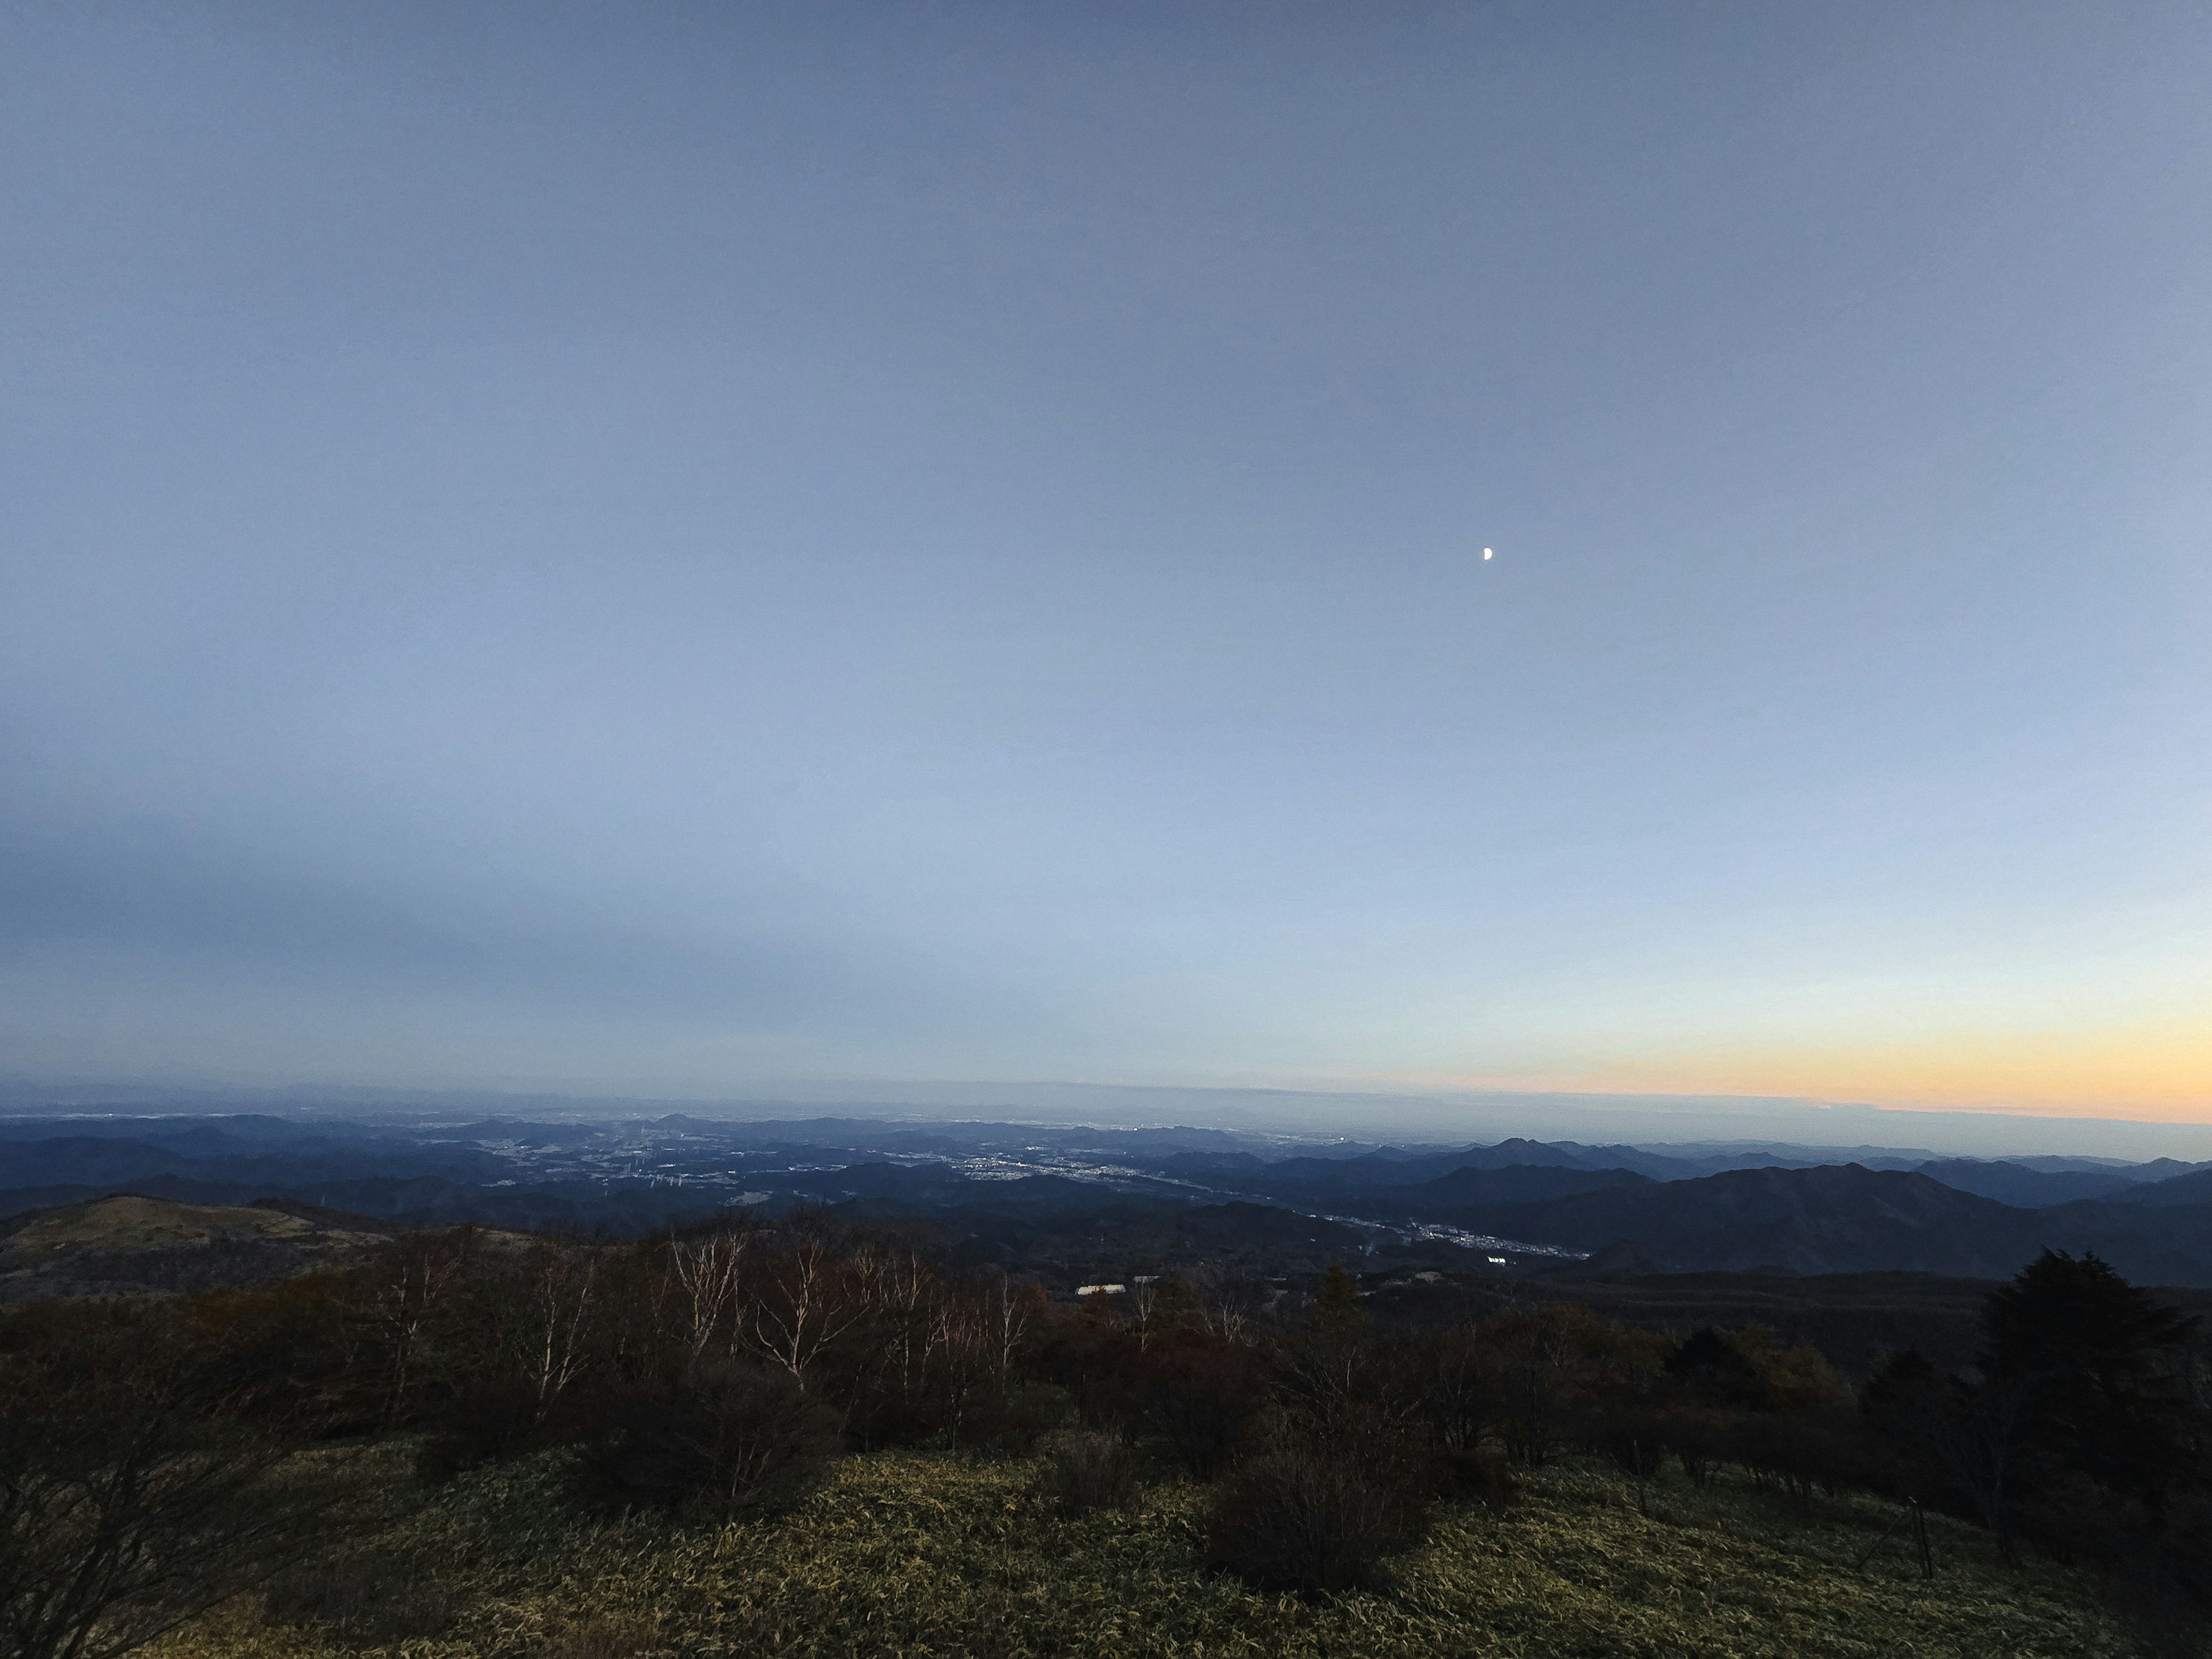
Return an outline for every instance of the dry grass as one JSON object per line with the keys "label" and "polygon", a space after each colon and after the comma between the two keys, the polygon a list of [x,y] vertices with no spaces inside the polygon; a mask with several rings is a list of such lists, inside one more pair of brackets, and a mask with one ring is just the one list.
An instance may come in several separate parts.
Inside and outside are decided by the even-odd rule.
{"label": "dry grass", "polygon": [[33,1214],[12,1228],[0,1245],[0,1268],[13,1270],[87,1251],[113,1252],[201,1248],[225,1242],[252,1241],[359,1244],[380,1243],[380,1234],[343,1231],[281,1212],[236,1206],[198,1205],[125,1194]]}
{"label": "dry grass", "polygon": [[169,1294],[288,1276],[330,1264],[382,1242],[382,1233],[338,1229],[278,1211],[243,1206],[192,1205],[136,1196],[118,1196],[0,1219],[0,1304],[77,1296]]}
{"label": "dry grass", "polygon": [[557,1504],[558,1457],[467,1476],[442,1491],[377,1547],[434,1565],[453,1620],[443,1632],[377,1648],[349,1644],[331,1624],[280,1625],[257,1600],[235,1604],[150,1650],[161,1659],[332,1659],[373,1653],[412,1659],[645,1659],[741,1655],[1034,1656],[1485,1656],[1558,1659],[1569,1656],[1891,1656],[2075,1659],[2140,1653],[2087,1580],[2041,1561],[2007,1569],[1969,1528],[1934,1522],[1940,1576],[1923,1583],[1896,1548],[1853,1565],[1895,1513],[1871,1498],[1796,1505],[1724,1486],[1708,1495],[1666,1481],[1651,1488],[1648,1519],[1615,1479],[1583,1469],[1541,1472],[1511,1511],[1451,1510],[1425,1547],[1399,1561],[1399,1592],[1316,1605],[1249,1593],[1197,1567],[1202,1489],[1182,1484],[1146,1486],[1125,1510],[1069,1515],[1036,1492],[1036,1463],[879,1454],[848,1460],[793,1514],[696,1531],[641,1519],[597,1527],[568,1521]]}

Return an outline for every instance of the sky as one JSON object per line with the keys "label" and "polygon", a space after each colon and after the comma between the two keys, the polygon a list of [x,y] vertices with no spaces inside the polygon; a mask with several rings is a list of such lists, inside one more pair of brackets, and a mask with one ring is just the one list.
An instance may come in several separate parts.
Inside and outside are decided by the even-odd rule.
{"label": "sky", "polygon": [[1084,1084],[1301,1091],[1474,1103],[1559,1091],[2212,1123],[2212,14],[2199,5],[696,6],[0,4],[0,1071],[16,1077],[571,1090],[683,1097]]}

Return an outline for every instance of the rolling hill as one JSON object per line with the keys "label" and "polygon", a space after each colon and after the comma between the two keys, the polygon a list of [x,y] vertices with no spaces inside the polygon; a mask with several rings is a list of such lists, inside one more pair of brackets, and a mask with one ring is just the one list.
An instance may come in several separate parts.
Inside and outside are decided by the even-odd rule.
{"label": "rolling hill", "polygon": [[285,1275],[337,1260],[396,1233],[391,1225],[278,1200],[255,1206],[195,1205],[134,1194],[120,1195],[18,1215],[0,1224],[0,1302],[20,1302],[61,1296],[181,1292]]}

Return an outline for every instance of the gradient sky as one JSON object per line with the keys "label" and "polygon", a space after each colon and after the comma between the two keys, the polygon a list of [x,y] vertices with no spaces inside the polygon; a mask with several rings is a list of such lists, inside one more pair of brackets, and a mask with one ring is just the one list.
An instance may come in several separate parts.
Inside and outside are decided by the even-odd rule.
{"label": "gradient sky", "polygon": [[1026,1079],[1443,1091],[1561,1089],[1747,1095],[2212,1121],[2212,12],[2201,5],[216,6],[0,4],[0,1069],[35,1076],[539,1086],[720,1096],[800,1080]]}

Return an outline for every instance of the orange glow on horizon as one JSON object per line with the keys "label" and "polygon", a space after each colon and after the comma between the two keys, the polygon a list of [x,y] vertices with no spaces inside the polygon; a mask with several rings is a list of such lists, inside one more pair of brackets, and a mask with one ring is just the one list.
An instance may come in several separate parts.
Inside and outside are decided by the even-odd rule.
{"label": "orange glow on horizon", "polygon": [[2212,1020],[2190,1020],[2086,1032],[1967,1033],[1888,1042],[1839,1042],[1674,1048],[1662,1053],[1605,1060],[1587,1066],[1543,1067],[1510,1073],[1426,1073],[1418,1079],[1425,1087],[1778,1097],[1866,1104],[1900,1109],[1985,1111],[2186,1124],[2212,1124]]}

